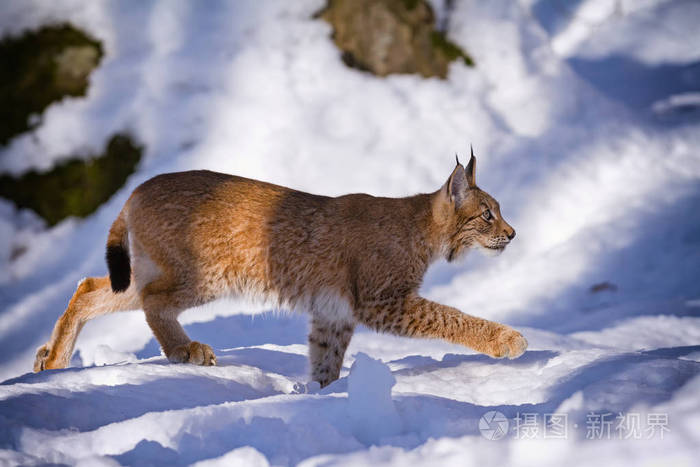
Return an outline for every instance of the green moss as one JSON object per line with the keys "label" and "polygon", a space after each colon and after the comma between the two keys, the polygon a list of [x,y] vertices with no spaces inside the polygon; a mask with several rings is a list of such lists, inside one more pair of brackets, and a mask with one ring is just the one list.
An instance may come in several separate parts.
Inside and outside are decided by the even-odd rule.
{"label": "green moss", "polygon": [[420,0],[402,0],[402,2],[406,10],[411,10],[415,9],[418,5]]}
{"label": "green moss", "polygon": [[465,64],[472,67],[474,66],[474,60],[457,45],[450,41],[443,32],[437,31],[431,31],[431,42],[434,48],[444,53],[449,62],[459,59],[462,59]]}
{"label": "green moss", "polygon": [[0,120],[0,145],[6,145],[14,136],[32,128],[29,122],[30,115],[41,114],[50,104],[67,96],[84,96],[88,85],[87,79],[90,73],[99,63],[103,53],[101,44],[81,31],[67,24],[43,27],[36,31],[28,31],[18,37],[6,37],[0,41]]}
{"label": "green moss", "polygon": [[12,200],[18,207],[31,209],[44,218],[49,225],[54,225],[65,218],[71,216],[85,217],[91,214],[123,186],[129,175],[133,173],[142,155],[142,147],[135,144],[128,135],[118,134],[110,139],[103,154],[93,157],[88,160],[73,159],[63,163],[46,173],[31,171],[18,178],[5,175],[0,176],[0,196]]}

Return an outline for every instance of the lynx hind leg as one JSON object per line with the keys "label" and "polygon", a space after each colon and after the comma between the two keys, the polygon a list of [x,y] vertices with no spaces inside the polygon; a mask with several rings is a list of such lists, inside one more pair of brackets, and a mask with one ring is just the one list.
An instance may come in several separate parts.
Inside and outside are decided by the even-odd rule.
{"label": "lynx hind leg", "polygon": [[48,343],[38,348],[36,353],[35,360],[33,366],[33,372],[39,372],[46,369],[50,369],[55,367],[50,367],[47,361],[50,354],[51,348]]}
{"label": "lynx hind leg", "polygon": [[168,358],[172,363],[188,363],[205,366],[216,366],[216,356],[213,350],[209,345],[194,341],[190,341],[189,343],[180,345],[175,347]]}
{"label": "lynx hind leg", "polygon": [[47,369],[65,368],[69,363],[78,336],[84,324],[91,319],[101,315],[114,312],[138,309],[141,305],[138,295],[132,287],[119,294],[112,293],[109,276],[86,278],[80,282],[65,311],[56,323],[49,341],[37,350],[33,368],[35,372]]}
{"label": "lynx hind leg", "polygon": [[339,323],[326,321],[313,316],[311,324],[311,330],[308,337],[309,347],[309,357],[312,380],[317,381],[323,387],[338,379],[342,365],[345,352],[354,332],[354,325],[346,322]]}
{"label": "lynx hind leg", "polygon": [[149,294],[145,291],[143,302],[147,322],[154,334],[169,361],[175,363],[189,363],[206,366],[216,365],[216,357],[212,348],[208,345],[195,341],[191,341],[177,319],[180,313],[193,304],[188,303],[189,295],[186,291],[176,292],[164,292],[153,294]]}

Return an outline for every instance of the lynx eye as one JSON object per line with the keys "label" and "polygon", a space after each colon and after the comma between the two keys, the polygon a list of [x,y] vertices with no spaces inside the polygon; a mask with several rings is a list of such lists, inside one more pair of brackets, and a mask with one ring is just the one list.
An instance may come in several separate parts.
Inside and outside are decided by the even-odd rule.
{"label": "lynx eye", "polygon": [[486,221],[491,220],[493,216],[492,217],[491,211],[487,209],[487,210],[484,211],[483,216]]}

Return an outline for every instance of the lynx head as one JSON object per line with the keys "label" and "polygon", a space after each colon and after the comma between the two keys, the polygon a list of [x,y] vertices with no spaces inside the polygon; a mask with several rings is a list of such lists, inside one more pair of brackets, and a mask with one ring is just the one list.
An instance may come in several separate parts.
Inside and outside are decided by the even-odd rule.
{"label": "lynx head", "polygon": [[439,191],[437,212],[444,230],[445,245],[444,249],[448,262],[456,259],[470,248],[478,248],[488,254],[500,254],[515,236],[515,231],[501,216],[499,203],[490,195],[476,186],[475,179],[475,170],[476,160],[472,152],[469,162],[465,168],[458,161],[456,166],[446,183]]}

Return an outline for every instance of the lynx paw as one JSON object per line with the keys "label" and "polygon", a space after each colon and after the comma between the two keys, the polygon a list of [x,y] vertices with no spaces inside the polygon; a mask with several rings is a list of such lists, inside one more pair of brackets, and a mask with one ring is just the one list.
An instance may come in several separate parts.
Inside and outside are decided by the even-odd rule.
{"label": "lynx paw", "polygon": [[216,357],[212,349],[209,345],[204,344],[194,341],[192,341],[187,344],[180,345],[173,350],[168,357],[169,361],[176,363],[190,363],[198,365],[209,366],[216,365]]}
{"label": "lynx paw", "polygon": [[514,359],[522,355],[525,351],[528,345],[527,340],[517,331],[504,325],[503,328],[500,330],[492,344],[492,352],[488,354],[495,358],[501,358],[506,357],[510,359]]}
{"label": "lynx paw", "polygon": [[34,372],[38,372],[42,371],[46,369],[46,362],[48,358],[50,353],[50,349],[46,343],[45,345],[41,346],[37,351],[33,369]]}

